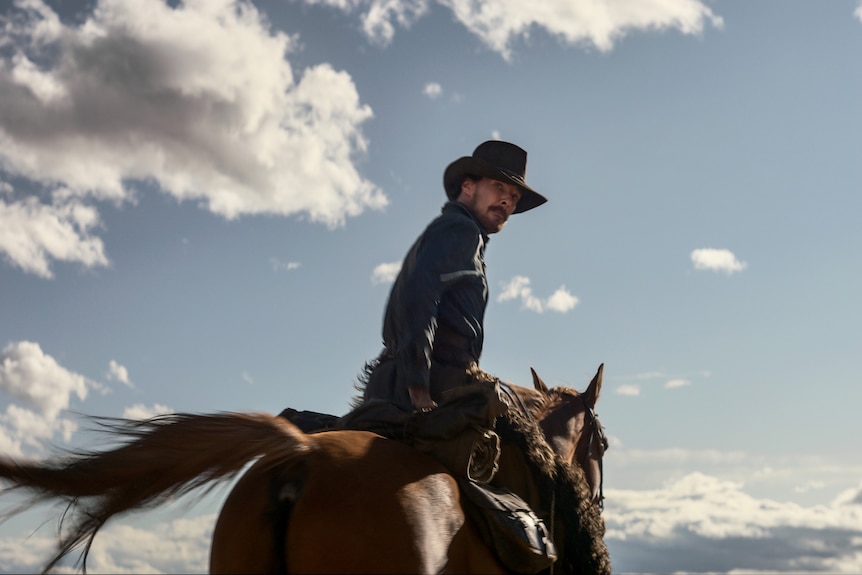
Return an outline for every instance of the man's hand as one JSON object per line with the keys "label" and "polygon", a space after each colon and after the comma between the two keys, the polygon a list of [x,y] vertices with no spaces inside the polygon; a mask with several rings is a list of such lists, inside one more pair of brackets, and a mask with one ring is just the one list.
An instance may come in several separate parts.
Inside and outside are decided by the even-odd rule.
{"label": "man's hand", "polygon": [[409,386],[408,389],[411,401],[415,408],[421,411],[426,411],[437,407],[437,404],[431,399],[429,389],[423,386]]}

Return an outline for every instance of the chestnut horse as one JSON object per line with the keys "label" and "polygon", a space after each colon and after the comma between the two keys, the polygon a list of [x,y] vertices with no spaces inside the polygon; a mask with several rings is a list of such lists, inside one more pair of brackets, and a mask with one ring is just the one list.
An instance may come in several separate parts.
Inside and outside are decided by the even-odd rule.
{"label": "chestnut horse", "polygon": [[[509,573],[483,537],[481,528],[464,512],[457,482],[441,463],[403,443],[368,432],[343,430],[306,434],[282,418],[264,414],[219,413],[210,415],[174,414],[143,421],[99,420],[110,432],[128,439],[122,446],[106,452],[83,452],[49,462],[23,463],[0,457],[0,478],[32,494],[32,501],[62,499],[69,504],[61,519],[61,536],[56,554],[45,567],[46,572],[68,554],[80,548],[80,564],[85,568],[87,555],[97,532],[111,517],[130,510],[156,507],[169,499],[231,477],[259,458],[234,487],[224,504],[213,533],[210,571],[221,573]],[[500,467],[494,482],[520,495],[548,524],[558,551],[555,573],[611,573],[599,506],[601,499],[601,458],[608,444],[593,409],[600,393],[602,366],[583,395],[565,387],[549,389],[533,371],[535,390],[506,385],[512,405],[496,426],[502,440]]]}

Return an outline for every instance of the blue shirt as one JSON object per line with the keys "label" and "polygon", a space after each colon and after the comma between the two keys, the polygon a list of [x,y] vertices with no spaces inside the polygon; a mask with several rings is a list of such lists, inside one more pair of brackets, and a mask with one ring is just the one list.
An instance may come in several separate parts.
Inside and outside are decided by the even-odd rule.
{"label": "blue shirt", "polygon": [[399,385],[420,385],[427,388],[436,332],[441,323],[466,339],[469,352],[477,362],[481,354],[484,337],[483,324],[488,295],[484,253],[489,238],[468,208],[461,203],[452,201],[443,206],[441,215],[431,222],[410,249],[391,291],[384,318],[383,333],[384,344],[395,356]]}

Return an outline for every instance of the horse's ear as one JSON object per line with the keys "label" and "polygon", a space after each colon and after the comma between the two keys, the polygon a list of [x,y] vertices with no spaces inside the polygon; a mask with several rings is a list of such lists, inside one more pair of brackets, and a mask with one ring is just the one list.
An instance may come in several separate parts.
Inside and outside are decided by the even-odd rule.
{"label": "horse's ear", "polygon": [[532,366],[530,368],[535,389],[545,394],[549,394],[550,392],[548,388]]}
{"label": "horse's ear", "polygon": [[596,374],[590,383],[584,394],[587,402],[592,408],[594,408],[598,400],[601,390],[604,364],[601,364],[598,369]]}

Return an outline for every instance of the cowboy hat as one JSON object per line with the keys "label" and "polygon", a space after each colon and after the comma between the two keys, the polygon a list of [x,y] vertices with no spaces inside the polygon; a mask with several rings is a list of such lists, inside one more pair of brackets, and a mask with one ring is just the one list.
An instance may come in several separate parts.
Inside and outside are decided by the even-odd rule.
{"label": "cowboy hat", "polygon": [[470,156],[462,157],[450,164],[444,172],[444,187],[450,200],[454,200],[460,195],[460,186],[465,176],[473,175],[486,177],[513,184],[523,193],[513,213],[521,213],[545,203],[547,199],[527,185],[524,179],[527,160],[527,152],[516,145],[503,141],[491,140],[480,144]]}

